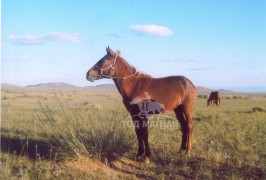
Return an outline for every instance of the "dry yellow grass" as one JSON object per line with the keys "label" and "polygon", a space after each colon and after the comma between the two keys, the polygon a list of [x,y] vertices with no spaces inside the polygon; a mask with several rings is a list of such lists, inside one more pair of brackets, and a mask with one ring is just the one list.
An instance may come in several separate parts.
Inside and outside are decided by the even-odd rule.
{"label": "dry yellow grass", "polygon": [[127,179],[150,178],[164,179],[168,178],[185,179],[189,178],[212,179],[216,178],[227,179],[265,179],[266,161],[266,147],[265,143],[266,125],[266,96],[262,94],[228,94],[223,96],[221,108],[206,108],[206,99],[197,98],[193,119],[194,125],[192,154],[190,158],[179,155],[178,151],[180,144],[181,133],[178,126],[165,126],[167,121],[172,125],[177,121],[169,117],[175,117],[171,111],[164,116],[155,116],[151,118],[150,123],[154,123],[159,119],[159,125],[150,127],[150,142],[152,150],[152,163],[146,164],[135,161],[135,154],[137,150],[135,133],[133,127],[125,127],[125,122],[130,122],[130,117],[123,106],[120,95],[113,91],[109,92],[96,90],[73,89],[65,90],[33,89],[3,89],[1,97],[2,101],[1,128],[1,178],[6,179],[61,179],[73,179],[104,178],[115,179],[122,178]]}

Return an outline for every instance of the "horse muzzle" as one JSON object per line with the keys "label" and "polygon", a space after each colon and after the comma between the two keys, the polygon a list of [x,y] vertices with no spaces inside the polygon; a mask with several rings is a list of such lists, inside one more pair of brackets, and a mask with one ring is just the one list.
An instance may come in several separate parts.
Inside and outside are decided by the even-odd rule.
{"label": "horse muzzle", "polygon": [[100,79],[100,77],[101,77],[97,71],[93,70],[89,70],[87,73],[86,78],[88,81],[93,82],[96,80]]}

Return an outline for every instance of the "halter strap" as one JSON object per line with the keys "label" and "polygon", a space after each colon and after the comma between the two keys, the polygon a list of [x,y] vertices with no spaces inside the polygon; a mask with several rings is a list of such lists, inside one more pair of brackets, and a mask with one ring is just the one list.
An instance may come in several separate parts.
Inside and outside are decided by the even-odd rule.
{"label": "halter strap", "polygon": [[112,68],[113,70],[117,60],[117,56],[118,57],[116,52],[115,58],[112,64],[105,68],[101,68],[96,65],[95,66],[99,71],[100,69],[100,74],[102,77],[111,78],[112,78],[112,76],[108,76],[104,74],[103,73],[104,70]]}
{"label": "halter strap", "polygon": [[132,74],[125,77],[118,77],[110,76],[103,74],[103,71],[108,69],[112,69],[114,70],[118,55],[117,55],[118,53],[118,51],[115,55],[115,58],[112,64],[105,68],[101,68],[96,65],[95,66],[99,71],[100,69],[100,76],[107,78],[116,79],[122,79],[122,84],[124,84],[124,82],[126,79],[131,77],[137,74],[138,73],[135,69],[135,72]]}

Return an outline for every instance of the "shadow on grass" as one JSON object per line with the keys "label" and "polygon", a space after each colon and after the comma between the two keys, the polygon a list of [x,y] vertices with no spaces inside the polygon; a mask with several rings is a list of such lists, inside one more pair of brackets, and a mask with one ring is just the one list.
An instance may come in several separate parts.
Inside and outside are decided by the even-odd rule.
{"label": "shadow on grass", "polygon": [[154,179],[154,176],[152,175],[147,174],[147,171],[143,168],[140,167],[140,162],[136,162],[134,157],[133,156],[128,159],[123,158],[119,158],[117,155],[113,154],[108,154],[110,155],[106,157],[101,159],[102,162],[108,165],[108,167],[118,172],[133,176],[137,177],[135,178],[148,179]]}
{"label": "shadow on grass", "polygon": [[[27,139],[23,139],[18,137],[7,137],[1,136],[1,153],[8,153],[15,156],[26,157],[32,160],[38,160],[36,159],[59,161],[62,159],[57,158],[57,153],[56,149],[52,148],[52,146],[46,142],[42,140]],[[120,141],[116,141],[115,144],[110,145],[107,151],[102,150],[100,157],[98,156],[103,164],[106,164],[107,166],[115,171],[129,175],[132,175],[138,178],[152,179],[152,177],[143,173],[139,172],[140,168],[135,165],[125,163],[120,157],[125,153],[129,151],[132,147],[128,146],[128,143],[124,143]],[[119,164],[124,164],[123,167],[118,166],[114,163],[115,161],[121,163]],[[128,168],[124,169],[125,166],[128,166]]]}
{"label": "shadow on grass", "polygon": [[31,159],[40,159],[38,158],[45,159],[51,159],[55,157],[56,155],[56,153],[54,149],[47,143],[43,141],[39,140],[28,139],[24,139],[13,137],[14,138],[6,137],[1,137],[1,152],[3,152],[19,156],[25,156]]}
{"label": "shadow on grass", "polygon": [[[115,148],[110,150],[100,156],[101,162],[105,164],[112,169],[118,172],[134,176],[138,178],[152,179],[158,175],[163,174],[168,177],[171,173],[171,177],[196,178],[202,178],[206,177],[206,174],[202,174],[203,171],[208,171],[210,177],[215,178],[219,178],[242,177],[249,179],[261,179],[265,178],[265,174],[263,170],[259,167],[251,166],[247,164],[239,167],[235,165],[231,162],[218,164],[218,165],[210,160],[197,156],[188,157],[179,155],[179,156],[174,158],[168,157],[164,157],[159,153],[154,152],[154,156],[152,158],[153,167],[146,167],[143,163],[135,161],[134,155],[128,155],[128,161],[125,161],[124,158],[120,158],[126,151],[130,152],[130,148],[128,146],[120,152],[115,153]],[[40,159],[52,160],[57,161],[56,156],[57,152],[47,143],[41,140],[26,139],[5,137],[1,136],[1,152],[3,152],[19,156],[24,156],[34,160],[42,158]],[[119,145],[117,142],[114,147]],[[147,173],[149,171],[153,174]]]}

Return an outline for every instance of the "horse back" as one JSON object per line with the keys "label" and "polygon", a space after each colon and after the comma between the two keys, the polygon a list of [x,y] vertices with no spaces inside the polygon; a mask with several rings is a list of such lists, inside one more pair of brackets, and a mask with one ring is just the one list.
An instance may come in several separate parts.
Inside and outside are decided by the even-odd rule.
{"label": "horse back", "polygon": [[159,78],[145,77],[139,78],[139,79],[132,93],[131,97],[134,98],[136,97],[145,98],[144,93],[148,94],[152,100],[160,103],[164,105],[165,107],[165,111],[172,110],[179,106],[180,105],[189,106],[193,106],[196,95],[196,89],[192,82],[187,78],[183,76],[170,76],[168,77]]}
{"label": "horse back", "polygon": [[221,96],[219,92],[218,91],[214,91],[213,93],[212,91],[209,97],[209,100],[220,100],[221,98]]}

